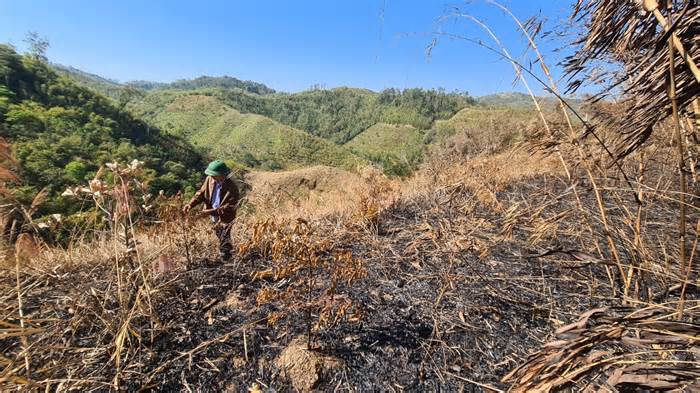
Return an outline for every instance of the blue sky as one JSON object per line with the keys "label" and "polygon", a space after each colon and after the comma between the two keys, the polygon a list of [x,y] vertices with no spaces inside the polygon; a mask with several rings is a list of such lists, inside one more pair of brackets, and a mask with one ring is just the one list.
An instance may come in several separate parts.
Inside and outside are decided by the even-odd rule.
{"label": "blue sky", "polygon": [[[397,0],[203,1],[144,1],[136,0],[102,1],[0,0],[0,42],[9,42],[22,51],[25,47],[23,40],[28,31],[35,31],[49,39],[51,46],[47,54],[52,62],[69,65],[119,81],[137,80],[169,81],[205,75],[228,75],[260,82],[282,91],[301,91],[317,83],[326,87],[351,86],[379,90],[389,87],[414,87],[456,89],[480,95],[503,91],[522,90],[521,86],[513,86],[512,66],[474,44],[442,38],[428,59],[425,49],[438,29],[448,32],[486,40],[484,33],[464,18],[453,19],[440,26],[435,21],[455,6],[488,22],[513,54],[522,55],[526,45],[508,17],[483,1],[453,2],[438,0]],[[501,0],[523,19],[539,13],[553,26],[567,18],[571,1],[539,0]],[[556,61],[561,55],[552,51],[562,43],[542,42],[549,61]]]}

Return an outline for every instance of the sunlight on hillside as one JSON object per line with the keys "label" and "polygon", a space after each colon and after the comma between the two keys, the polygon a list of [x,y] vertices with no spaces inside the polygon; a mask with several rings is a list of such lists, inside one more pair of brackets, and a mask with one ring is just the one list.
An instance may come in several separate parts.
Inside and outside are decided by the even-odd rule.
{"label": "sunlight on hillside", "polygon": [[[148,30],[123,31],[95,49],[87,40],[79,41],[81,56],[99,57],[107,71],[128,63],[140,76],[126,83],[54,61],[65,58],[75,42],[58,40],[54,53],[47,38],[30,31],[21,47],[0,43],[0,391],[220,391],[231,392],[342,391],[553,392],[700,391],[700,306],[698,244],[700,229],[700,49],[697,38],[700,9],[693,1],[580,1],[567,4],[537,3],[484,0],[435,11],[429,2],[380,2],[378,46],[370,64],[358,60],[355,45],[368,53],[366,9],[355,3],[236,4],[198,5],[172,3],[158,11],[165,23],[147,23]],[[315,80],[309,89],[289,91],[244,77],[193,75],[190,79],[150,80],[143,72],[156,53],[164,75],[184,74],[196,60],[199,70],[213,70],[234,53],[240,67],[254,64],[261,75],[275,69],[279,83],[296,84],[300,65]],[[33,4],[30,21],[64,31],[72,15],[102,4],[62,5],[63,16],[43,15],[56,4]],[[431,13],[431,33],[402,35],[400,43],[383,43],[384,29],[413,31],[412,22]],[[149,2],[110,5],[107,27],[127,14],[136,22]],[[429,87],[448,80],[482,87],[478,98],[462,90]],[[397,56],[420,37],[421,65]],[[149,54],[118,59],[96,49],[140,51],[146,44]],[[86,37],[104,27],[75,22],[69,26]],[[236,29],[253,21],[259,31],[242,42]],[[391,89],[399,64],[407,83]],[[515,76],[517,91],[496,93]],[[26,3],[4,7],[21,17]],[[359,88],[336,84],[365,77]],[[0,35],[18,27],[0,22]],[[168,64],[174,47],[182,63]],[[268,36],[284,27],[271,48]],[[206,30],[191,30],[203,19]],[[243,56],[254,45],[256,58]],[[337,81],[327,89],[322,78]]]}

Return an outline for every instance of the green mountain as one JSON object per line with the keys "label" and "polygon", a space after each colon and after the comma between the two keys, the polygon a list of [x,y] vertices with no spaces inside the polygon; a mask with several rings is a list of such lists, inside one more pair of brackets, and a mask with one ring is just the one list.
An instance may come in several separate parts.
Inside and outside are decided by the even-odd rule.
{"label": "green mountain", "polygon": [[[425,144],[423,139],[425,135],[438,135],[432,130],[439,121],[447,121],[463,109],[475,107],[477,102],[466,93],[419,89],[387,89],[380,92],[355,88],[315,89],[293,94],[279,93],[261,84],[228,77],[215,78],[202,77],[173,83],[135,82],[122,85],[116,99],[138,117],[167,132],[185,138],[206,152],[249,167],[278,168],[294,168],[306,165],[354,166],[359,160],[351,152],[380,165],[390,174],[407,174],[420,163]],[[88,78],[84,73],[74,72],[75,79],[86,86],[108,92],[115,87],[98,78]]]}
{"label": "green mountain", "polygon": [[19,55],[10,46],[0,45],[0,135],[11,143],[20,165],[22,183],[17,189],[20,200],[29,201],[44,187],[49,191],[49,197],[40,213],[73,213],[82,208],[74,202],[61,198],[60,194],[68,187],[87,184],[102,164],[115,161],[126,163],[136,159],[144,161],[149,172],[146,181],[152,193],[162,190],[168,193],[191,190],[201,178],[200,171],[204,164],[202,156],[196,152],[188,142],[176,136],[164,133],[116,106],[113,101],[56,73],[45,63],[32,57]]}
{"label": "green mountain", "polygon": [[145,90],[164,90],[168,89],[195,90],[205,88],[209,88],[232,89],[260,95],[272,94],[276,91],[259,82],[247,81],[240,80],[236,78],[228,76],[217,77],[205,76],[201,76],[194,79],[184,79],[169,83],[164,83],[144,81],[134,81],[126,83],[126,85]]}
{"label": "green mountain", "polygon": [[211,92],[230,106],[243,112],[254,113],[269,117],[279,122],[340,144],[347,142],[368,128],[378,123],[399,124],[407,124],[423,130],[430,128],[435,120],[449,118],[465,107],[475,105],[475,101],[465,93],[448,93],[438,90],[410,89],[401,90],[387,89],[378,93],[369,90],[343,87],[329,90],[314,90],[291,94],[276,94],[262,97],[229,90],[216,90]]}
{"label": "green mountain", "polygon": [[169,90],[159,94],[152,94],[146,97],[139,107],[144,111],[139,114],[150,123],[171,133],[186,138],[208,154],[251,167],[261,167],[268,170],[285,169],[293,169],[313,165],[324,165],[352,169],[363,162],[348,150],[329,141],[282,124],[264,116],[241,112],[230,107],[214,96],[182,91]]}
{"label": "green mountain", "polygon": [[397,175],[408,175],[415,169],[420,162],[424,151],[424,132],[410,125],[398,125],[379,123],[372,126],[355,137],[345,145],[353,152],[358,155],[383,166],[386,172]]}
{"label": "green mountain", "polygon": [[83,71],[73,67],[60,65],[61,64],[52,64],[51,67],[59,75],[71,78],[78,84],[96,91],[111,98],[118,98],[124,87],[119,82],[101,77],[101,76]]}
{"label": "green mountain", "polygon": [[[529,109],[534,110],[535,106],[530,95],[517,92],[504,92],[478,97],[477,102],[482,105],[490,107],[499,108],[524,109]],[[558,110],[559,106],[558,100],[554,97],[546,97],[536,96],[537,101],[544,110]],[[566,98],[567,102],[575,109],[579,109],[584,100],[576,98]]]}
{"label": "green mountain", "polygon": [[[163,94],[168,95],[170,90],[196,91],[201,94],[215,96],[232,108],[241,112],[262,115],[289,126],[332,141],[338,144],[345,143],[366,129],[377,123],[409,124],[421,130],[429,129],[435,120],[448,119],[464,107],[476,105],[476,101],[465,93],[418,89],[387,89],[378,93],[370,90],[353,88],[316,89],[298,93],[278,93],[261,83],[240,80],[232,77],[203,77],[166,83],[137,81],[121,84],[69,67],[55,66],[62,72],[83,85],[115,98],[124,99],[124,89],[129,88],[156,95]],[[132,94],[125,98],[131,101],[130,107],[139,114],[153,109],[151,104],[158,99],[141,100],[138,94]]]}
{"label": "green mountain", "polygon": [[107,96],[114,98],[118,98],[123,91],[129,89],[134,89],[146,91],[163,90],[171,89],[192,90],[207,88],[214,88],[238,90],[254,94],[266,95],[275,93],[275,90],[261,83],[250,81],[245,81],[229,76],[214,77],[208,76],[202,76],[192,79],[183,79],[168,83],[148,81],[133,81],[122,83],[99,76],[70,66],[66,66],[59,64],[52,64],[51,66],[54,71],[60,75],[69,77],[79,84],[94,90]]}
{"label": "green mountain", "polygon": [[[250,166],[290,168],[314,164],[337,166],[339,161],[344,168],[357,160],[348,160],[349,150],[340,147],[352,141],[348,146],[359,155],[380,165],[390,174],[408,174],[419,163],[424,148],[422,132],[431,128],[436,120],[450,118],[461,109],[472,106],[472,100],[467,95],[430,90],[412,89],[402,91],[388,90],[378,93],[363,89],[341,88],[329,90],[316,90],[293,94],[256,95],[236,89],[172,90],[153,91],[129,104],[133,113],[158,127],[183,137],[212,154]],[[309,146],[294,156],[280,141],[292,146],[299,145],[296,140],[307,140],[303,146]],[[240,139],[243,130],[257,130],[250,136],[255,143]],[[384,141],[378,148],[365,142],[374,138]],[[411,129],[411,137],[404,141],[400,141],[406,129]],[[331,160],[331,153],[340,155],[336,160]],[[397,141],[401,142],[400,147],[393,146]],[[267,143],[263,137],[271,138]],[[331,151],[331,145],[338,145]]]}

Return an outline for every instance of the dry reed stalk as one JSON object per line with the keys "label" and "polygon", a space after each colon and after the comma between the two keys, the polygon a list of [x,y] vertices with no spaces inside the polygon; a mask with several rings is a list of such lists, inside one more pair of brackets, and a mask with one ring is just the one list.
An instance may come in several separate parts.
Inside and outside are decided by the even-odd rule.
{"label": "dry reed stalk", "polygon": [[685,271],[685,276],[683,277],[683,281],[680,296],[678,307],[678,315],[679,319],[683,319],[683,315],[686,297],[686,290],[690,279],[690,275],[692,271],[692,266],[695,255],[698,245],[698,238],[700,234],[700,218],[696,225],[696,237],[693,243],[690,256],[689,256],[687,269]]}
{"label": "dry reed stalk", "polygon": [[[21,294],[20,265],[21,257],[20,259],[18,254],[15,257],[15,271],[16,285],[18,308],[19,319],[20,323],[20,327],[23,331],[25,328],[25,326],[22,297]],[[29,352],[28,354],[29,346],[28,339],[25,335],[21,336],[21,341],[25,355],[24,357],[25,367],[25,373],[28,380],[30,377],[30,367]],[[13,229],[11,233],[13,233],[17,222],[16,220],[13,220],[12,229]]]}
{"label": "dry reed stalk", "polygon": [[669,17],[668,22],[659,10],[660,6],[657,0],[642,0],[642,6],[646,12],[652,12],[652,13],[666,33],[671,32],[669,39],[669,47],[671,58],[675,47],[678,52],[698,82],[700,82],[700,71],[690,55],[687,51],[675,32],[670,31],[673,24],[672,14],[673,12],[673,1],[668,1]]}
{"label": "dry reed stalk", "polygon": [[[637,181],[639,185],[638,190],[638,200],[643,203],[637,204],[637,210],[635,219],[634,230],[635,237],[634,241],[635,247],[641,251],[644,247],[644,243],[641,236],[641,226],[644,202],[644,194],[642,185],[644,181],[644,172],[645,168],[644,163],[644,152],[641,152],[639,159],[639,167],[638,169],[639,173]],[[638,284],[635,293],[635,299],[639,300],[639,286]],[[644,281],[644,273],[642,272],[641,280]],[[639,283],[639,279],[635,282]]]}
{"label": "dry reed stalk", "polygon": [[[668,43],[669,51],[669,76],[668,93],[672,106],[672,116],[674,127],[674,134],[677,144],[679,159],[678,165],[680,189],[679,202],[679,221],[678,225],[679,235],[679,259],[680,277],[685,276],[686,252],[686,207],[685,203],[686,185],[685,170],[684,147],[684,143],[681,131],[677,100],[676,95],[675,56],[674,52],[675,44],[673,34],[669,39]],[[673,15],[674,11],[673,2],[668,2],[669,24],[673,24]],[[683,316],[682,301],[679,305],[678,314],[679,320]],[[658,4],[655,4],[654,10],[655,14],[660,13],[658,10]],[[645,5],[648,3],[656,3],[656,0],[646,0]]]}
{"label": "dry reed stalk", "polygon": [[[654,132],[654,128],[659,122],[672,116],[672,106],[667,85],[669,36],[681,59],[689,66],[676,69],[676,94],[677,106],[682,109],[689,107],[696,98],[700,79],[693,59],[698,57],[698,47],[692,43],[696,40],[700,11],[694,0],[673,1],[674,5],[682,3],[682,11],[677,14],[678,18],[671,24],[663,16],[657,0],[631,1],[577,0],[571,18],[578,21],[585,20],[586,24],[573,44],[577,46],[576,52],[565,60],[565,69],[570,79],[569,92],[577,91],[586,81],[598,82],[605,81],[604,88],[589,101],[598,102],[612,96],[622,97],[628,107],[624,116],[599,120],[617,131],[616,150],[617,158],[623,158],[638,149]],[[600,62],[617,62],[622,66],[618,68],[601,69]],[[620,95],[617,88],[623,89]]]}
{"label": "dry reed stalk", "polygon": [[[606,206],[600,189],[591,171],[591,166],[587,159],[579,143],[574,143],[579,155],[581,161],[584,163],[586,172],[595,194],[600,216],[605,229],[607,242],[616,264],[620,273],[620,277],[623,281],[625,298],[627,297],[630,283],[624,270],[621,259],[608,222]],[[510,61],[515,70],[517,76],[526,87],[533,101],[547,132],[551,135],[551,131],[542,110],[522,73],[523,67],[516,61],[512,57],[492,30],[484,23],[478,19],[468,14],[459,14],[460,16],[465,17],[473,21],[484,29],[492,38],[502,52],[502,56]],[[545,83],[540,79],[536,78],[548,90],[557,97],[565,115],[573,137],[575,133],[571,123],[565,106],[568,106],[556,89],[556,82],[551,87]],[[538,56],[541,64],[546,75],[551,79],[551,75],[537,47],[529,33],[515,16],[510,14],[515,19],[517,24],[525,33]],[[495,2],[491,2],[495,5],[502,9],[508,9]],[[604,143],[593,133],[596,138],[607,151]],[[564,165],[568,174],[568,170],[565,163]],[[624,172],[620,166],[620,169],[625,177]],[[579,204],[581,202],[576,193]]]}
{"label": "dry reed stalk", "polygon": [[[522,82],[532,100],[548,134],[553,134],[545,117],[542,109],[527,81],[522,74],[521,68],[515,61],[510,61],[518,79]],[[503,53],[505,58],[510,59],[513,58],[508,51],[503,45],[499,39],[491,29],[483,22],[474,16],[467,14],[459,14],[459,16],[466,17],[484,29],[491,37]],[[567,168],[567,176],[569,176]]]}
{"label": "dry reed stalk", "polygon": [[[570,132],[571,141],[576,139],[576,133],[568,113],[566,103],[558,93],[558,87],[534,39],[530,33],[521,22],[508,8],[493,0],[488,0],[489,3],[493,4],[505,12],[512,18],[528,40],[529,44],[537,55],[540,65],[550,84],[546,87],[554,94],[557,99]],[[616,246],[610,234],[605,206],[596,181],[591,172],[590,167],[579,143],[575,143],[580,159],[586,164],[586,172],[595,192],[601,218],[605,227],[608,242],[618,267],[625,286],[625,295],[626,297],[631,279],[625,275]],[[574,193],[579,209],[586,215],[585,209],[583,209],[575,184],[572,184],[572,190]],[[567,176],[571,180],[567,166],[561,154],[557,149],[558,152],[565,169]],[[586,220],[591,234],[593,234],[593,230],[590,224],[589,220]],[[524,82],[521,71],[518,75]],[[515,63],[511,62],[515,67],[519,68]],[[541,116],[544,122],[546,127],[546,120]],[[538,112],[542,110],[537,106]]]}
{"label": "dry reed stalk", "polygon": [[[538,58],[540,66],[550,83],[550,87],[553,92],[557,94],[557,100],[559,104],[566,121],[567,125],[571,132],[570,137],[575,137],[575,133],[573,127],[567,108],[562,98],[558,96],[558,87],[534,39],[528,30],[518,18],[506,7],[494,0],[487,0],[487,2],[492,4],[502,10],[511,17],[526,37],[530,46],[534,51]],[[555,150],[565,171],[568,180],[571,182],[571,175],[566,162],[558,146],[556,146]],[[575,184],[571,184],[578,204],[581,205],[580,199]],[[545,126],[549,132],[549,127],[547,127],[546,122],[539,106],[536,106],[541,118],[545,122]],[[525,84],[525,80],[522,76],[519,67],[511,62],[516,69],[521,79]],[[532,99],[537,104],[536,99],[531,95]],[[550,132],[550,136],[554,136],[553,133]]]}
{"label": "dry reed stalk", "polygon": [[188,270],[191,269],[193,264],[192,259],[191,251],[190,236],[189,231],[191,226],[189,221],[189,217],[183,214],[179,219],[180,227],[185,245],[186,259],[187,263],[186,267]]}

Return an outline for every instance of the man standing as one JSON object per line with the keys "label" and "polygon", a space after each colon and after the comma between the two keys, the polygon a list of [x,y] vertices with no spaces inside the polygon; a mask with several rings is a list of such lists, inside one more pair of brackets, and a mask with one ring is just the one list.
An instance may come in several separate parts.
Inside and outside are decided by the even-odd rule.
{"label": "man standing", "polygon": [[194,196],[188,204],[184,206],[183,211],[186,215],[195,206],[201,203],[205,203],[205,208],[202,212],[203,216],[209,214],[214,225],[214,230],[216,235],[219,240],[219,247],[220,257],[223,262],[230,261],[232,249],[231,236],[231,228],[236,215],[236,211],[239,198],[239,192],[233,180],[228,177],[230,170],[224,162],[219,159],[210,163],[204,172],[207,176],[201,188]]}

